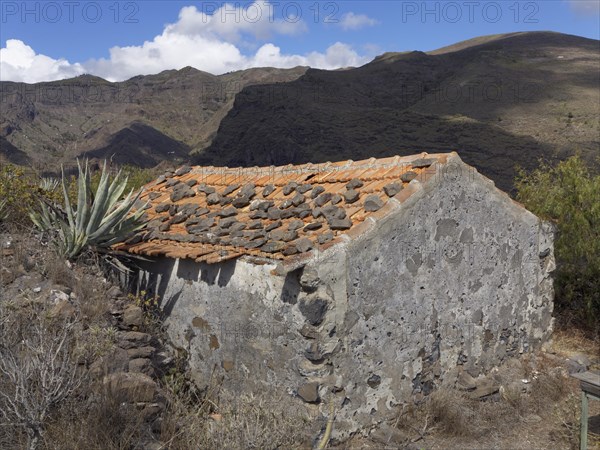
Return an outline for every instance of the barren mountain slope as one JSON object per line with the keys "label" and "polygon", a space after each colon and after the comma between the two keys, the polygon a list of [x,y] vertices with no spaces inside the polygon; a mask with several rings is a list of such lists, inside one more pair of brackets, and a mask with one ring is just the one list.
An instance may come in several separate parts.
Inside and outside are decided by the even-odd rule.
{"label": "barren mountain slope", "polygon": [[272,95],[275,87],[271,85],[248,86],[236,98],[234,107],[223,120],[213,144],[193,160],[198,164],[261,165],[364,158],[425,151],[434,152],[457,150],[465,160],[496,181],[501,188],[508,190],[512,187],[515,163],[531,169],[541,157],[553,159],[579,151],[591,160],[599,150],[600,56],[598,41],[558,33],[536,32],[483,37],[432,52],[386,53],[363,67],[344,71],[309,70],[299,79],[277,86],[279,95]]}
{"label": "barren mountain slope", "polygon": [[202,149],[209,144],[216,131],[220,121],[231,107],[236,93],[249,84],[258,83],[273,83],[292,80],[304,73],[306,68],[285,69],[257,68],[215,76],[189,67],[179,70],[169,70],[156,75],[138,76],[124,82],[114,83],[88,75],[54,82],[33,84],[1,82],[0,133],[2,148],[11,145],[11,155],[15,155],[15,149],[24,153],[35,166],[55,166],[61,162],[73,162],[74,158],[83,154],[100,158],[111,158],[118,163],[132,163],[147,167],[156,165],[164,159],[184,159],[190,151]]}

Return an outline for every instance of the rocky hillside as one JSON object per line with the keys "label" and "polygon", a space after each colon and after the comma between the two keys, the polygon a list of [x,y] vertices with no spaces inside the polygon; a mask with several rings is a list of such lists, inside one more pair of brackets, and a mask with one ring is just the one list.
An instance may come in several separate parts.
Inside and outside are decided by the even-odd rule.
{"label": "rocky hillside", "polygon": [[597,70],[600,60],[599,41],[558,33],[536,32],[488,36],[460,43],[432,52],[386,53],[363,67],[345,71],[309,70],[298,79],[278,86],[270,85],[248,86],[237,95],[233,108],[223,120],[211,146],[194,159],[194,163],[244,166],[314,162],[413,154],[422,151],[433,152],[458,151],[462,158],[507,190],[511,189],[515,163],[527,168],[534,168],[539,158],[559,158],[578,150],[591,160],[598,152],[600,88]]}
{"label": "rocky hillside", "polygon": [[1,82],[0,155],[11,162],[19,164],[32,164],[44,167],[55,166],[62,162],[72,163],[75,157],[85,155],[94,158],[111,158],[118,163],[151,167],[166,159],[181,161],[191,152],[205,148],[212,140],[220,122],[232,106],[235,95],[247,85],[258,83],[275,83],[293,80],[305,72],[306,68],[289,69],[257,68],[215,76],[189,67],[179,70],[165,71],[156,75],[138,76],[124,82],[112,83],[97,77],[87,75],[61,81],[33,84]]}

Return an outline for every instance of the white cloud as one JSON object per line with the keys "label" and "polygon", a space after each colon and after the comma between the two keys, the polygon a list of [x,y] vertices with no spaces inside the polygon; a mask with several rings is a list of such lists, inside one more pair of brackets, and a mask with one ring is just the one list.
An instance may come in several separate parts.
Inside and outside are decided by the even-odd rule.
{"label": "white cloud", "polygon": [[272,43],[264,43],[254,52],[245,55],[241,49],[257,47],[257,41],[264,40],[276,34],[292,35],[304,32],[307,26],[301,21],[275,20],[272,5],[263,0],[259,0],[245,8],[224,5],[212,14],[206,14],[191,6],[182,8],[176,23],[166,25],[161,34],[137,46],[114,47],[109,50],[109,58],[94,59],[73,64],[63,59],[56,60],[37,53],[20,40],[7,40],[7,47],[2,49],[0,79],[31,82],[57,80],[85,73],[90,73],[114,81],[121,81],[136,75],[157,73],[167,69],[179,69],[189,66],[215,74],[252,67],[267,66],[286,68],[302,65],[326,69],[361,65],[367,62],[368,58],[360,55],[348,45],[338,42],[326,49],[324,53],[316,51],[301,55],[283,53],[280,47]]}
{"label": "white cloud", "polygon": [[577,13],[584,16],[590,17],[594,17],[600,15],[600,0],[567,0],[570,4],[571,8]]}
{"label": "white cloud", "polygon": [[41,54],[36,54],[34,50],[21,41],[13,39],[8,39],[5,47],[0,49],[0,80],[4,80],[19,81],[31,83],[67,78],[79,75],[85,72],[83,68],[80,64],[72,64],[62,58],[57,60]]}
{"label": "white cloud", "polygon": [[345,30],[357,30],[362,28],[377,25],[378,21],[367,16],[363,14],[356,14],[352,12],[349,12],[342,15],[339,25]]}

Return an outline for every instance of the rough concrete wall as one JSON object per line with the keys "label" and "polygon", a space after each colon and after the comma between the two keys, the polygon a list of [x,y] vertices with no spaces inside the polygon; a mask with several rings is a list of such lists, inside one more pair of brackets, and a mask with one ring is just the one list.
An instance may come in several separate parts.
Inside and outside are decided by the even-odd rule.
{"label": "rough concrete wall", "polygon": [[373,232],[348,244],[346,264],[340,264],[340,270],[345,270],[348,292],[343,321],[338,329],[343,336],[343,344],[331,360],[337,375],[338,403],[346,405],[338,412],[337,430],[339,437],[356,430],[358,424],[364,425],[397,413],[396,405],[423,398],[436,386],[453,382],[462,369],[475,376],[498,364],[506,358],[537,348],[550,336],[552,329],[552,281],[549,274],[554,268],[551,229],[532,214],[517,205],[485,178],[460,163],[459,170],[452,173],[437,172],[440,179],[425,188],[415,180],[410,188],[418,191],[403,202],[390,206],[395,212],[373,223]]}
{"label": "rough concrete wall", "polygon": [[[316,349],[311,347],[314,337],[308,329],[310,323],[325,327],[324,316],[332,307],[333,295],[337,285],[345,286],[345,277],[335,281],[327,277],[327,290],[322,289],[319,276],[307,269],[301,281],[302,269],[283,276],[272,276],[273,264],[257,265],[240,260],[211,265],[191,261],[162,258],[146,264],[138,279],[138,288],[159,295],[160,305],[166,315],[166,324],[170,340],[188,355],[194,380],[198,386],[208,389],[220,388],[226,390],[230,398],[249,393],[259,396],[261,405],[268,409],[270,402],[277,402],[276,410],[281,410],[281,402],[286,402],[291,421],[295,418],[314,437],[324,428],[326,419],[319,411],[319,387],[309,381],[316,368],[309,360],[318,357]],[[310,417],[311,421],[305,424],[302,418]]]}

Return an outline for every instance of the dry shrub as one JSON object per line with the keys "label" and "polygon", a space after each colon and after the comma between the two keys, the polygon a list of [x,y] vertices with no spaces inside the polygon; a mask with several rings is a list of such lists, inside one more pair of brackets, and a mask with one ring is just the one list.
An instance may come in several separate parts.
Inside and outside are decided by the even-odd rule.
{"label": "dry shrub", "polygon": [[52,421],[48,424],[45,436],[44,445],[45,449],[78,450],[82,449],[91,450],[113,450],[140,448],[139,443],[151,437],[150,425],[146,423],[143,412],[134,405],[127,403],[126,399],[120,398],[113,392],[98,386],[88,386],[88,391],[80,398],[73,398],[56,412]]}
{"label": "dry shrub", "polygon": [[306,433],[312,418],[303,410],[291,411],[286,407],[287,403],[281,399],[266,400],[249,394],[243,394],[220,399],[219,405],[212,405],[216,412],[209,416],[206,415],[206,408],[199,408],[198,413],[178,399],[173,399],[161,425],[161,441],[166,443],[165,448],[172,450],[189,450],[190,442],[194,442],[196,448],[225,449],[275,449],[280,448],[291,449],[310,448],[311,436]]}
{"label": "dry shrub", "polygon": [[472,401],[459,391],[455,390],[442,388],[435,391],[430,395],[426,402],[426,407],[427,413],[431,420],[431,424],[439,428],[444,432],[450,435],[457,436],[464,436],[472,434],[471,426],[474,413]]}

